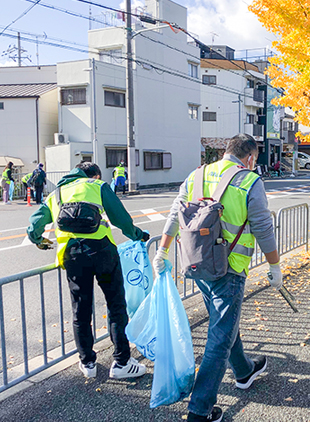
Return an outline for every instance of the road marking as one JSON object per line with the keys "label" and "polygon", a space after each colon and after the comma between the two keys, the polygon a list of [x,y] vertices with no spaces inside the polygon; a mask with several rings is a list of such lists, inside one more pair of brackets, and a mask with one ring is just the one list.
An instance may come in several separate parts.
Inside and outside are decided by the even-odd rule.
{"label": "road marking", "polygon": [[157,212],[153,209],[143,209],[145,210],[141,210],[143,214],[144,215],[148,216],[148,218],[152,221],[154,221],[165,220],[166,218],[160,214],[166,211],[158,212]]}
{"label": "road marking", "polygon": [[27,225],[26,227],[14,228],[2,230],[0,230],[0,233],[8,232],[10,231],[25,230],[29,227]]}

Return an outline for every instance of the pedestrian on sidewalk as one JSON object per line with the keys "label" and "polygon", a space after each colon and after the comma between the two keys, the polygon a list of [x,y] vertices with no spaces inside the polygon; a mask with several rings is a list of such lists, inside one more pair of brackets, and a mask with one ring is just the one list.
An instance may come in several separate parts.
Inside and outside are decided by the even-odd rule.
{"label": "pedestrian on sidewalk", "polygon": [[[222,410],[216,405],[218,390],[229,362],[236,379],[236,387],[243,389],[249,388],[257,376],[267,368],[267,360],[264,355],[252,359],[245,354],[239,332],[239,325],[245,282],[254,248],[255,237],[268,262],[273,278],[270,284],[278,290],[282,285],[282,276],[272,222],[263,183],[259,176],[252,171],[238,173],[232,180],[220,200],[224,208],[221,221],[224,240],[230,245],[246,220],[247,222],[237,243],[228,258],[228,270],[225,276],[215,281],[203,280],[199,279],[195,280],[202,294],[209,316],[208,337],[204,354],[197,376],[189,404],[188,422],[220,422],[223,416]],[[248,134],[238,134],[229,141],[224,158],[205,167],[203,197],[211,198],[223,174],[232,166],[240,166],[253,170],[258,154],[256,141]],[[178,213],[180,202],[184,203],[198,199],[193,197],[194,170],[180,187],[179,194],[173,204],[165,226],[159,248],[153,262],[154,269],[157,274],[165,271],[168,258],[168,249],[179,228]]]}
{"label": "pedestrian on sidewalk", "polygon": [[3,205],[6,205],[12,203],[9,199],[9,197],[10,185],[12,181],[14,184],[14,180],[12,176],[13,162],[9,161],[4,170],[2,174],[2,181],[1,183],[3,191]]}
{"label": "pedestrian on sidewalk", "polygon": [[117,190],[119,186],[121,186],[123,195],[125,195],[126,185],[125,187],[125,182],[127,178],[127,173],[125,169],[125,164],[123,160],[121,160],[118,166],[114,168],[112,175],[115,181],[115,185],[114,192],[117,193]]}
{"label": "pedestrian on sidewalk", "polygon": [[46,183],[46,174],[44,170],[43,169],[43,163],[39,163],[37,167],[33,172],[30,182],[34,187],[35,191],[35,194],[36,204],[39,205],[42,203],[44,186]]}
{"label": "pedestrian on sidewalk", "polygon": [[[93,350],[93,338],[91,325],[94,275],[105,296],[107,305],[110,336],[115,348],[113,355],[114,359],[110,371],[110,378],[119,378],[138,377],[144,374],[146,370],[145,365],[139,363],[131,357],[129,343],[125,333],[125,328],[128,321],[122,272],[120,260],[110,226],[100,215],[105,211],[111,223],[121,229],[124,235],[133,240],[148,240],[150,235],[133,225],[132,219],[118,198],[110,188],[109,184],[101,180],[101,170],[95,163],[83,162],[60,180],[55,191],[48,196],[45,202],[30,218],[30,225],[27,230],[29,239],[41,249],[51,248],[52,242],[42,236],[46,225],[53,222],[57,222],[57,228],[55,232],[58,244],[56,263],[66,270],[71,296],[73,315],[73,328],[75,340],[80,359],[79,368],[86,377],[95,377],[97,372],[96,359],[96,354]],[[80,217],[74,217],[78,210]],[[66,217],[72,215],[72,219]]]}

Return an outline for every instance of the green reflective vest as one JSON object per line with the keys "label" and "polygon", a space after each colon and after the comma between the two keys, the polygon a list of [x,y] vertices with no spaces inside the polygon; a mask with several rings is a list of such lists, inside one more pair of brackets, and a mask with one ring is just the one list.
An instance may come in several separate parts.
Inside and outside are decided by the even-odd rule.
{"label": "green reflective vest", "polygon": [[[247,206],[247,199],[249,191],[259,176],[253,172],[246,172],[237,177],[242,179],[238,186],[234,185],[234,181],[228,186],[221,200],[221,202],[224,207],[223,213],[221,220],[223,236],[230,245],[233,242],[241,227],[247,218],[248,213]],[[250,263],[252,255],[254,251],[255,239],[253,235],[250,231],[250,226],[248,221],[237,243],[228,258],[229,264],[231,268],[240,273],[244,270],[248,275],[248,267]],[[219,182],[220,177],[227,169],[237,164],[227,160],[221,160],[207,166],[205,170],[204,181],[204,197],[212,197],[213,194]],[[193,184],[195,172],[192,172],[188,179],[188,200],[191,202],[193,193]]]}
{"label": "green reflective vest", "polygon": [[33,172],[29,173],[23,176],[21,180],[23,183],[27,183],[27,181],[31,178],[33,173],[31,173]]}
{"label": "green reflective vest", "polygon": [[[104,213],[104,209],[102,205],[101,194],[101,186],[106,182],[96,179],[80,178],[61,187],[61,199],[63,203],[78,202],[87,202],[99,207],[100,213]],[[55,231],[58,245],[56,259],[56,265],[59,265],[63,267],[64,257],[65,250],[70,239],[75,238],[101,239],[107,236],[112,243],[115,244],[109,224],[106,220],[102,219],[100,225],[100,226],[96,232],[91,234],[81,234],[62,231],[57,227]],[[59,214],[59,207],[56,198],[55,190],[46,198],[46,203],[51,213],[53,222],[56,222]]]}
{"label": "green reflective vest", "polygon": [[10,180],[8,176],[8,173],[9,169],[5,169],[2,174],[2,179],[5,183],[10,184]]}
{"label": "green reflective vest", "polygon": [[117,178],[118,177],[125,177],[125,168],[123,166],[119,166],[115,168],[115,171],[114,176],[116,180]]}

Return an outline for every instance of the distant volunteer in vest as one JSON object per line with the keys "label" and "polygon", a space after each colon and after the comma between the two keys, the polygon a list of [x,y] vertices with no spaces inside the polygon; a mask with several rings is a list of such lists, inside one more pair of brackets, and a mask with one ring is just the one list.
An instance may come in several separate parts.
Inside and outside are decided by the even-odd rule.
{"label": "distant volunteer in vest", "polygon": [[51,248],[52,243],[49,239],[42,237],[46,224],[56,223],[56,235],[58,246],[56,260],[56,264],[66,269],[68,282],[71,294],[73,317],[73,331],[80,359],[79,368],[86,377],[96,377],[97,372],[96,359],[96,354],[92,347],[94,342],[91,325],[94,275],[105,296],[108,310],[107,314],[111,339],[114,345],[113,362],[110,371],[110,378],[125,378],[142,376],[146,371],[145,365],[139,363],[131,357],[129,343],[125,333],[125,328],[128,322],[121,264],[111,229],[107,221],[103,219],[102,215],[105,211],[111,223],[122,230],[123,234],[133,240],[148,240],[150,235],[133,225],[132,219],[108,184],[101,180],[101,170],[95,163],[83,162],[60,180],[55,190],[47,198],[45,202],[30,218],[30,225],[27,230],[29,238],[40,249],[47,249]]}
{"label": "distant volunteer in vest", "polygon": [[115,180],[115,186],[114,190],[116,194],[119,186],[121,186],[123,195],[125,194],[126,186],[125,187],[125,182],[127,178],[127,173],[125,169],[125,164],[123,160],[122,159],[118,166],[113,169],[113,177]]}
{"label": "distant volunteer in vest", "polygon": [[9,195],[10,185],[11,181],[14,182],[14,180],[12,176],[13,162],[10,161],[6,166],[2,174],[2,181],[1,183],[3,191],[3,204],[6,205],[11,203],[11,201],[9,201]]}
{"label": "distant volunteer in vest", "polygon": [[[218,422],[222,420],[223,414],[221,408],[215,406],[219,387],[229,362],[236,379],[236,387],[243,389],[249,388],[257,376],[267,368],[267,358],[263,356],[251,358],[245,354],[239,332],[239,325],[245,282],[248,272],[248,268],[254,249],[255,238],[266,257],[273,278],[269,283],[278,290],[282,285],[282,278],[272,221],[262,180],[252,171],[241,171],[231,180],[220,201],[224,207],[221,219],[222,235],[230,246],[246,220],[241,236],[228,256],[228,271],[224,276],[214,281],[198,279],[195,280],[203,296],[209,316],[208,338],[203,358],[199,369],[189,405],[188,422],[199,421]],[[233,137],[229,142],[223,159],[205,167],[203,183],[203,197],[211,198],[223,174],[232,166],[240,166],[253,170],[258,156],[257,144],[253,138],[246,134],[240,134]],[[161,238],[160,246],[153,261],[153,266],[156,273],[160,273],[166,270],[170,244],[179,231],[178,211],[181,203],[199,199],[193,197],[193,185],[196,171],[193,171],[180,187],[179,193],[173,204]]]}

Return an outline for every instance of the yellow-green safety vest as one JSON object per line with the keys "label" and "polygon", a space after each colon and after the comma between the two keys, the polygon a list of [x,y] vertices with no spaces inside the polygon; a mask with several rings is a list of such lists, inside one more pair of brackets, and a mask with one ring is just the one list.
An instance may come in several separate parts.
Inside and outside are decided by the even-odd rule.
{"label": "yellow-green safety vest", "polygon": [[114,176],[116,180],[117,178],[118,177],[125,177],[125,168],[123,166],[119,166],[115,168],[115,172]]}
{"label": "yellow-green safety vest", "polygon": [[[227,188],[221,200],[221,202],[224,207],[223,214],[221,218],[222,231],[224,239],[231,245],[248,216],[247,201],[249,191],[253,185],[258,180],[259,176],[253,172],[243,172],[238,177],[238,186],[232,182]],[[255,239],[253,235],[250,231],[250,226],[248,221],[237,243],[228,258],[230,267],[240,274],[243,270],[248,274],[248,268],[254,251]],[[212,197],[213,194],[219,182],[221,175],[229,168],[237,164],[227,160],[221,160],[206,166],[204,177],[204,197]],[[195,171],[188,177],[188,201],[193,200],[193,186]],[[240,178],[242,179],[239,184]]]}
{"label": "yellow-green safety vest", "polygon": [[22,177],[22,179],[21,179],[23,183],[27,183],[27,181],[31,178],[33,173],[31,173],[33,172],[29,173]]}
{"label": "yellow-green safety vest", "polygon": [[10,180],[8,176],[8,170],[10,169],[5,169],[2,174],[2,179],[5,183],[10,184]]}
{"label": "yellow-green safety vest", "polygon": [[[98,179],[79,178],[61,187],[61,199],[63,203],[80,202],[86,202],[98,206],[101,215],[104,211],[101,198],[101,187],[105,182]],[[65,250],[70,239],[75,238],[101,239],[107,236],[112,243],[115,244],[109,224],[106,220],[102,219],[99,227],[97,231],[91,234],[81,234],[62,231],[57,227],[55,232],[58,245],[56,257],[56,266],[60,265],[64,269],[64,256]],[[59,210],[55,190],[46,198],[46,203],[51,213],[53,222],[57,221]]]}

